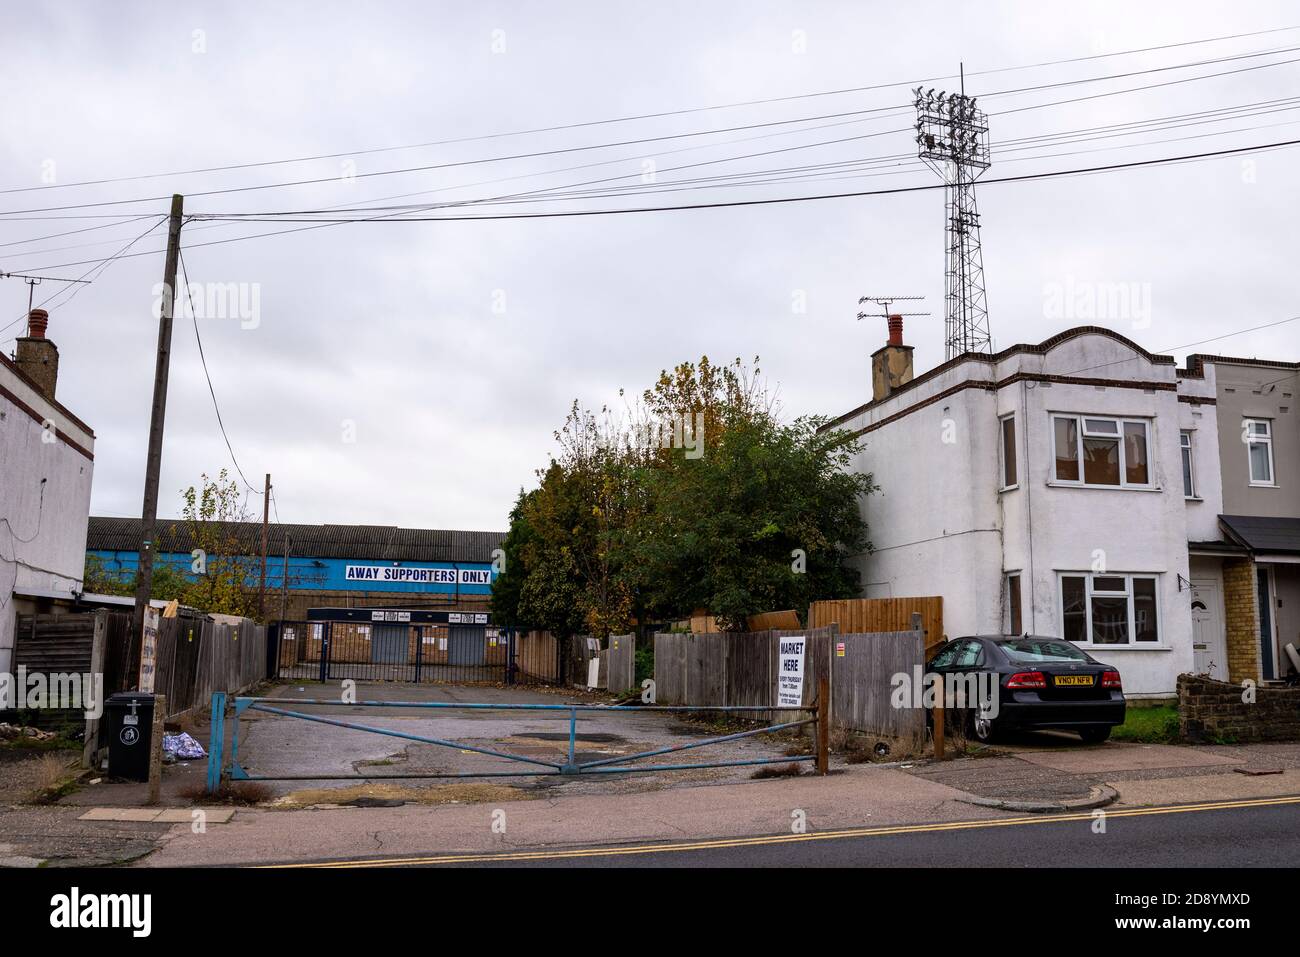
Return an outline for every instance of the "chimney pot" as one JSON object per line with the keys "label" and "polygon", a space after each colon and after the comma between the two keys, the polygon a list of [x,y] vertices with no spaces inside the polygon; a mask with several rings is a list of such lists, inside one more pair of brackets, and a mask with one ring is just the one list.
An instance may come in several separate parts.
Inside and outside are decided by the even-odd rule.
{"label": "chimney pot", "polygon": [[893,346],[903,346],[903,318],[901,315],[893,314],[888,316],[888,328],[889,332],[888,345]]}
{"label": "chimney pot", "polygon": [[45,338],[48,323],[49,315],[45,309],[35,308],[29,312],[28,331],[28,337],[40,339]]}

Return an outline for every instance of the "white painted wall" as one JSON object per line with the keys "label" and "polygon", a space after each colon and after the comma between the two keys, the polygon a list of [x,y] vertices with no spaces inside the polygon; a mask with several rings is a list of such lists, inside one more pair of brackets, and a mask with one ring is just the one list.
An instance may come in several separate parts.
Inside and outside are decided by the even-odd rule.
{"label": "white painted wall", "polygon": [[93,454],[94,435],[57,404],[48,401],[5,359],[0,356],[0,672],[11,672],[16,616],[14,591],[55,591],[67,594],[80,589],[84,568],[93,461],[73,448],[73,444]]}
{"label": "white painted wall", "polygon": [[[1156,645],[1082,647],[1122,672],[1126,693],[1136,696],[1173,694],[1178,674],[1192,667],[1190,608],[1177,582],[1188,577],[1188,506],[1183,497],[1179,435],[1192,413],[1175,390],[1065,382],[1008,381],[1021,374],[1177,385],[1174,365],[1151,362],[1127,344],[1090,331],[1061,341],[1045,353],[1019,351],[996,361],[969,359],[859,412],[840,426],[852,430],[885,423],[860,437],[864,447],[854,466],[873,473],[881,491],[863,500],[874,553],[857,559],[867,597],[941,594],[944,598],[945,630],[949,636],[1003,632],[1007,626],[1004,573],[1021,572],[1024,629],[1040,634],[1061,634],[1058,574],[1091,571],[1099,560],[1107,571],[1157,575],[1161,641]],[[1067,487],[1055,482],[1051,417],[1053,411],[1148,419],[1153,490]],[[1195,422],[1207,434],[1198,463],[1207,500],[1195,504],[1203,514],[1217,520],[1218,496],[1211,474],[1218,467],[1213,405],[1203,405]],[[1000,492],[999,416],[1017,416],[1018,486]],[[1207,539],[1218,537],[1198,514],[1192,516],[1196,533]],[[944,394],[968,381],[979,385]]]}

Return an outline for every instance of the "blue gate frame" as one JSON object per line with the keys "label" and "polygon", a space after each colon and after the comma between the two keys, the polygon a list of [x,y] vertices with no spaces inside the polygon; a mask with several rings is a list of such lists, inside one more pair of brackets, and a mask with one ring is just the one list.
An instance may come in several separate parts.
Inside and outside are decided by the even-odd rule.
{"label": "blue gate frame", "polygon": [[[235,697],[229,763],[224,756],[226,693],[213,693],[207,773],[207,792],[218,792],[223,778],[234,781],[309,780],[376,780],[380,779],[517,777],[645,772],[815,762],[817,774],[826,774],[828,762],[827,693],[823,682],[814,707],[739,706],[694,706],[486,703],[380,701],[345,702],[340,700],[251,697]],[[238,762],[239,720],[244,711],[255,711],[487,755],[541,768],[525,770],[377,775],[250,775]],[[562,763],[529,757],[440,738],[419,735],[283,708],[278,705],[465,710],[568,712],[568,759]],[[584,762],[576,760],[577,717],[580,712],[603,713],[645,712],[668,713],[769,713],[778,711],[803,713],[810,717],[624,756]],[[811,725],[816,727],[814,754],[774,758],[676,764],[654,764],[626,767],[631,762],[763,734]]]}

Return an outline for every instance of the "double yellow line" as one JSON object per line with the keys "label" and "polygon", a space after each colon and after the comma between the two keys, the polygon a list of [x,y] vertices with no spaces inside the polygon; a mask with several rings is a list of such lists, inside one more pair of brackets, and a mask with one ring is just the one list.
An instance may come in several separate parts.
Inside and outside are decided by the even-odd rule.
{"label": "double yellow line", "polygon": [[[929,824],[847,829],[801,834],[743,837],[679,843],[664,843],[499,853],[487,853],[270,865],[262,866],[276,868],[355,868],[478,863],[500,863],[606,857],[733,848],[852,838],[953,831],[1047,823],[1092,820],[1095,812],[1090,810],[1076,813]],[[1217,810],[1300,804],[1300,796],[1285,797],[1104,811],[1106,819]]]}

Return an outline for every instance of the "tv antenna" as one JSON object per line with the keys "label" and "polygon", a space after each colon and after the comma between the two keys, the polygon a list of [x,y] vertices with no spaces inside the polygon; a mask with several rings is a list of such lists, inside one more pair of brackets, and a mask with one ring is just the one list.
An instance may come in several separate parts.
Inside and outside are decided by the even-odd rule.
{"label": "tv antenna", "polygon": [[917,120],[915,126],[919,157],[942,178],[946,186],[945,210],[947,249],[946,284],[946,360],[967,352],[992,352],[974,183],[990,165],[987,114],[976,107],[976,98],[965,96],[963,63],[961,70],[961,93],[917,87],[913,91]]}
{"label": "tv antenna", "polygon": [[91,280],[70,279],[0,271],[0,279],[11,278],[22,278],[29,286],[29,300],[28,313],[32,312],[34,296],[34,289],[36,285],[45,280],[67,283],[78,283],[89,284]]}
{"label": "tv antenna", "polygon": [[916,301],[924,300],[924,296],[864,296],[859,299],[859,306],[868,303],[875,303],[882,311],[870,313],[859,311],[857,315],[858,320],[873,317],[883,318],[888,320],[890,316],[910,317],[917,316],[930,316],[930,312],[898,312],[891,309],[893,302]]}

